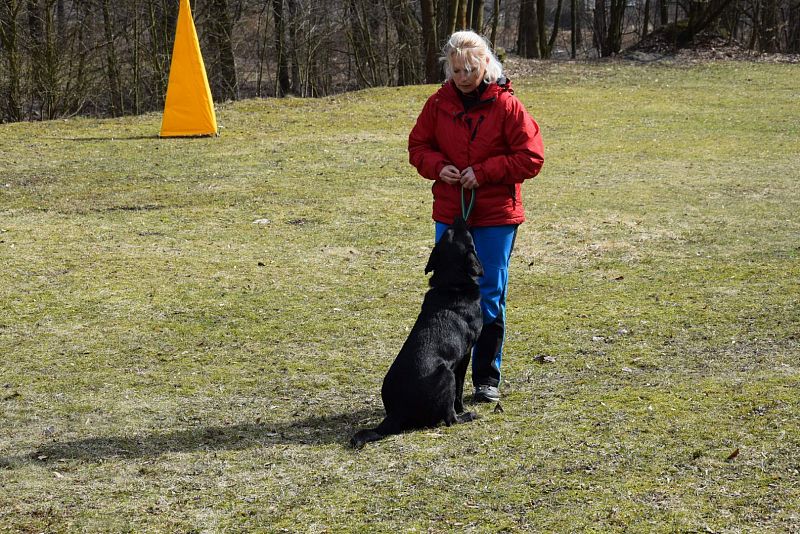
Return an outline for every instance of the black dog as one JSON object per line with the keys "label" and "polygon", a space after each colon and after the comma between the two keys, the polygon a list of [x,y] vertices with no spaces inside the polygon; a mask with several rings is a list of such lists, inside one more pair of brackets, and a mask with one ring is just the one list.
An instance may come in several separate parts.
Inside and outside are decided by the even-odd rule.
{"label": "black dog", "polygon": [[478,277],[483,275],[483,270],[475,251],[474,243],[463,218],[458,218],[434,247],[425,270],[426,274],[433,271],[420,313],[411,332],[385,377],[381,391],[386,417],[377,428],[359,431],[350,439],[353,448],[361,448],[365,444],[409,429],[431,427],[443,422],[447,425],[472,421],[478,416],[473,412],[464,412],[462,396],[465,377],[471,350],[480,333],[482,322]]}

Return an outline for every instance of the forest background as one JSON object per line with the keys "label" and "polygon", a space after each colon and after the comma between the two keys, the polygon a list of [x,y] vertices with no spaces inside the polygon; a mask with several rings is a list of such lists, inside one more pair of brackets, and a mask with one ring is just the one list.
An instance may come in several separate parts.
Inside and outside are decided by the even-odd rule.
{"label": "forest background", "polygon": [[[488,36],[502,58],[508,51],[525,58],[607,58],[635,48],[668,52],[697,43],[701,36],[713,35],[717,42],[755,53],[800,53],[800,0],[275,0],[191,0],[191,4],[215,100],[226,101],[245,98],[289,95],[317,97],[370,87],[434,83],[443,79],[438,57],[444,38],[455,29],[472,28]],[[178,7],[178,0],[3,0],[0,4],[0,122],[55,119],[76,115],[117,116],[157,111],[163,106]]]}

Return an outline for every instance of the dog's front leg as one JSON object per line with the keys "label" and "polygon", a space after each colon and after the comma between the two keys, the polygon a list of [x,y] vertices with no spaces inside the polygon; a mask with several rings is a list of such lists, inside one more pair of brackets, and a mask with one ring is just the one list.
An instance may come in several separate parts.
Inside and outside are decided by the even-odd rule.
{"label": "dog's front leg", "polygon": [[455,390],[454,409],[456,414],[460,414],[464,412],[463,398],[463,394],[465,378],[470,359],[470,351],[468,351],[457,365],[454,371],[455,379]]}

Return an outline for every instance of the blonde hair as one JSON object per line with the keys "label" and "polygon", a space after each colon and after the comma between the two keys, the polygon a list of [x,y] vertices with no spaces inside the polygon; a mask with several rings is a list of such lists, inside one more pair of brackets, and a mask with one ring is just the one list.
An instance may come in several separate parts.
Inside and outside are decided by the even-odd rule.
{"label": "blonde hair", "polygon": [[489,83],[496,82],[502,75],[502,66],[492,51],[487,39],[471,30],[454,32],[443,47],[441,60],[445,65],[445,73],[447,81],[452,78],[452,58],[456,56],[462,58],[468,71],[479,68],[481,63],[486,63],[486,69],[483,80]]}

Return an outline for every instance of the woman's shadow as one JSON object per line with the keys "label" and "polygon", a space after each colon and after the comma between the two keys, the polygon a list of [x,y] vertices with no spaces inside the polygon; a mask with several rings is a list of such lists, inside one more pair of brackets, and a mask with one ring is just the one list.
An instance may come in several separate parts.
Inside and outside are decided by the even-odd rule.
{"label": "woman's shadow", "polygon": [[48,462],[62,460],[81,460],[93,462],[117,458],[142,458],[159,456],[165,453],[207,450],[239,450],[283,444],[308,445],[340,443],[345,446],[353,433],[366,425],[376,424],[385,415],[382,408],[375,407],[352,412],[328,416],[320,415],[276,423],[256,421],[220,426],[207,426],[169,432],[124,436],[93,437],[71,441],[55,441],[42,444],[32,453],[15,457],[0,457],[0,466],[12,467],[15,463],[31,461]]}

